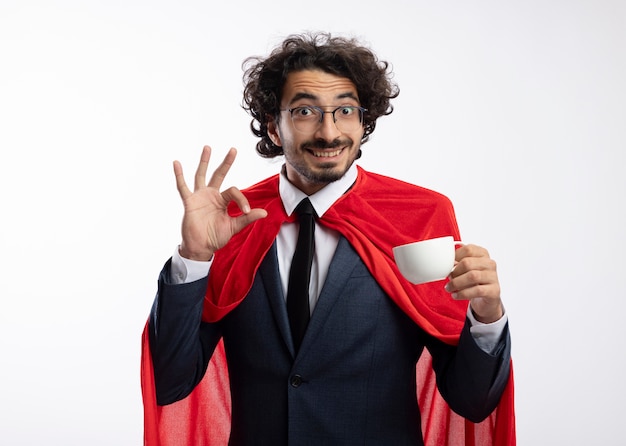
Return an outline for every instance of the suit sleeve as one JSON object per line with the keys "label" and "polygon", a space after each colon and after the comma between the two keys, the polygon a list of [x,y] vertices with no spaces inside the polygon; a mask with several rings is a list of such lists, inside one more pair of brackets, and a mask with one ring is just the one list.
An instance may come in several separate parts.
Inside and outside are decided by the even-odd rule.
{"label": "suit sleeve", "polygon": [[499,341],[493,351],[489,353],[482,350],[476,343],[470,331],[470,321],[466,320],[457,346],[451,346],[433,338],[427,340],[426,345],[433,359],[433,365],[437,378],[437,385],[442,396],[455,412],[473,422],[479,422],[488,417],[498,404],[505,388],[509,377],[511,353],[511,343],[508,323],[503,331]]}
{"label": "suit sleeve", "polygon": [[158,282],[158,291],[149,317],[149,339],[154,371],[157,405],[165,405],[175,402],[187,396],[202,379],[214,350],[221,336],[219,325],[206,323],[201,321],[203,305],[207,284],[207,278],[184,284],[173,285],[170,279],[171,258],[161,271]]}

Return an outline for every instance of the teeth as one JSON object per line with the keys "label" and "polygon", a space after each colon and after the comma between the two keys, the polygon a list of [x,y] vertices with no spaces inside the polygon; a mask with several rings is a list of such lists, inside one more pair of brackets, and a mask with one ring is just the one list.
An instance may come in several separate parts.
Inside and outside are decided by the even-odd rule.
{"label": "teeth", "polygon": [[313,152],[314,156],[319,157],[332,157],[337,156],[341,153],[342,149],[337,150],[332,152]]}

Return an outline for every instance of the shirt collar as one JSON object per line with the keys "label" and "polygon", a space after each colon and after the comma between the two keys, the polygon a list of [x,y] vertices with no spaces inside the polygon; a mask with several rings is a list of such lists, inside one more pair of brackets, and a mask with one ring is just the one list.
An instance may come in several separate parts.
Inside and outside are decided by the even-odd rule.
{"label": "shirt collar", "polygon": [[[320,217],[353,185],[357,178],[358,173],[356,165],[353,163],[343,177],[330,183],[309,197],[312,204],[318,217]],[[279,191],[282,202],[287,215],[291,215],[297,206],[307,195],[288,181],[285,169],[283,165],[279,179]]]}

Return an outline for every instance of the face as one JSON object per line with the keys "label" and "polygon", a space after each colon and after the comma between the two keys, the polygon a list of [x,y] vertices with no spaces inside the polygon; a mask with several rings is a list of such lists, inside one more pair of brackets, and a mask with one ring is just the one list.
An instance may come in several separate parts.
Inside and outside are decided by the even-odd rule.
{"label": "face", "polygon": [[[362,136],[364,131],[362,125],[348,132],[343,132],[338,129],[330,113],[324,114],[322,122],[317,130],[303,132],[295,129],[289,112],[282,110],[279,121],[273,121],[268,124],[268,133],[275,145],[282,146],[286,161],[286,171],[289,181],[308,195],[316,192],[329,183],[342,177],[358,156]],[[317,70],[308,70],[290,73],[283,88],[281,110],[304,106],[319,106],[325,111],[331,111],[340,106],[360,106],[355,85],[349,79]]]}

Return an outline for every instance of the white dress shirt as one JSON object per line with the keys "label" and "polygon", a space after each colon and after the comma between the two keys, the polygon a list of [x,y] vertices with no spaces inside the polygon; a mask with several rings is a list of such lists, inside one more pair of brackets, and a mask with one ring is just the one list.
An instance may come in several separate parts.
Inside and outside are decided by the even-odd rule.
{"label": "white dress shirt", "polygon": [[[309,295],[311,312],[313,312],[328,273],[329,267],[339,241],[339,233],[316,223],[315,228],[315,249],[312,268]],[[290,222],[282,225],[277,236],[276,243],[280,276],[285,297],[287,294],[287,285],[290,267],[296,244],[299,226],[298,222]],[[309,197],[317,215],[321,217],[354,183],[357,177],[357,169],[354,163],[342,178],[330,183],[319,191]],[[171,279],[174,284],[188,283],[207,276],[211,265],[211,261],[196,261],[180,257],[178,246],[172,258]],[[491,352],[498,342],[507,320],[506,313],[500,320],[490,324],[484,324],[476,320],[468,306],[467,315],[471,324],[470,330],[479,347],[487,352]],[[283,169],[279,178],[279,191],[286,214],[291,215],[301,200],[308,196],[289,182]]]}

